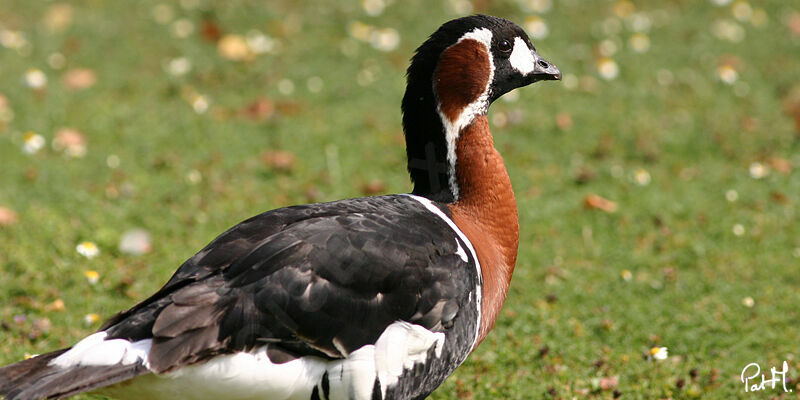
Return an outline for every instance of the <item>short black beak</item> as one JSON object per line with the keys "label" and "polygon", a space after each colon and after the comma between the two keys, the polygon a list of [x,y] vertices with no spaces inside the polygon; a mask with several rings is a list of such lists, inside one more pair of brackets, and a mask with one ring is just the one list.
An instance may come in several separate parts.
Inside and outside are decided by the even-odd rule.
{"label": "short black beak", "polygon": [[532,51],[534,59],[534,68],[531,74],[533,76],[534,82],[544,80],[561,80],[562,76],[560,70],[553,64],[549,62],[541,57],[534,51]]}

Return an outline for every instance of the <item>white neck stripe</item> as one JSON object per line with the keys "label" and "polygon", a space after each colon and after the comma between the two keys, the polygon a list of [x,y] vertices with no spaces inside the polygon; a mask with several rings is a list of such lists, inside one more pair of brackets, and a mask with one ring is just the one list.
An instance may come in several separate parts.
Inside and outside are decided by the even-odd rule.
{"label": "white neck stripe", "polygon": [[494,72],[495,68],[491,51],[491,45],[493,34],[489,29],[483,28],[477,28],[462,36],[456,43],[469,39],[478,41],[486,47],[490,67],[489,78],[483,91],[476,100],[465,107],[454,123],[441,111],[440,105],[437,100],[437,111],[443,124],[447,147],[447,156],[450,188],[454,196],[454,201],[457,201],[459,197],[459,189],[456,176],[456,166],[457,160],[456,149],[457,141],[461,130],[470,124],[476,116],[486,114],[489,106],[489,90],[494,77]]}

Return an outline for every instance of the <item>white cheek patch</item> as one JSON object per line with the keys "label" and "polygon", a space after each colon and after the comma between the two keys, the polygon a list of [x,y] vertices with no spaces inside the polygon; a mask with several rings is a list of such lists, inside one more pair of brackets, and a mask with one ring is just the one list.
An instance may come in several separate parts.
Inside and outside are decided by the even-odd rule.
{"label": "white cheek patch", "polygon": [[526,75],[530,73],[534,70],[535,60],[532,52],[522,38],[516,36],[514,43],[514,47],[509,60],[512,67],[523,75]]}

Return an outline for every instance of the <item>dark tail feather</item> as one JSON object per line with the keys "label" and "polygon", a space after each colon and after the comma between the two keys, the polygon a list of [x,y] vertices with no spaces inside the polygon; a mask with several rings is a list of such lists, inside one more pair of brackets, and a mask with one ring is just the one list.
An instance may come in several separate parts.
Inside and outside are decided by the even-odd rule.
{"label": "dark tail feather", "polygon": [[47,365],[52,360],[69,349],[63,349],[54,352],[42,355],[7,366],[0,369],[0,394],[7,400],[24,400],[57,399],[67,397],[127,380],[139,375],[150,372],[140,363],[125,365],[120,364],[109,366],[79,366],[67,368]]}
{"label": "dark tail feather", "polygon": [[22,361],[0,368],[0,395],[7,396],[9,391],[20,382],[29,381],[29,379],[24,379],[29,375],[34,375],[36,371],[41,371],[47,368],[47,364],[52,360],[69,349],[62,349],[53,352],[41,355]]}

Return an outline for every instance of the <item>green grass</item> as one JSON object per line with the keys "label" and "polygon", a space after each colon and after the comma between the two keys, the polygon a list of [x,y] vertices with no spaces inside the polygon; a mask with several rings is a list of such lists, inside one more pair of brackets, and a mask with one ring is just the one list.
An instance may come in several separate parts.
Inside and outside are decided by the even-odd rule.
{"label": "green grass", "polygon": [[[627,44],[634,31],[615,16],[615,2],[559,0],[542,17],[549,25],[549,36],[535,40],[539,52],[571,78],[521,89],[517,101],[499,100],[490,111],[497,146],[505,158],[519,201],[521,233],[519,259],[505,308],[488,339],[431,398],[442,399],[612,398],[614,392],[599,388],[600,378],[618,376],[621,398],[765,398],[782,392],[745,393],[738,376],[747,363],[759,362],[764,370],[788,360],[793,387],[800,377],[798,320],[800,247],[799,135],[785,105],[800,81],[800,35],[791,33],[787,21],[800,7],[782,0],[755,2],[768,16],[763,27],[733,19],[730,5],[719,7],[708,1],[635,1],[635,11],[651,20],[649,51],[637,54]],[[175,18],[192,21],[196,31],[183,40],[153,17],[154,2],[72,2],[72,23],[59,32],[48,29],[45,16],[52,2],[1,0],[0,28],[20,30],[30,45],[21,51],[0,47],[0,89],[15,117],[0,127],[0,206],[16,210],[19,221],[0,230],[0,365],[73,343],[100,325],[84,323],[86,313],[108,316],[133,304],[161,286],[180,263],[228,227],[253,214],[285,205],[360,196],[368,183],[378,180],[386,193],[408,192],[399,108],[407,62],[414,48],[444,21],[458,16],[446,2],[395,1],[380,16],[368,16],[357,1],[305,3],[285,0],[215,2],[202,0],[192,9],[168,1]],[[241,62],[226,60],[199,33],[203,19],[213,19],[223,32],[243,35],[256,28],[280,42],[280,52]],[[382,52],[349,36],[348,25],[354,21],[397,30],[402,41],[394,51]],[[78,128],[88,140],[86,157],[69,159],[49,146],[60,127]],[[137,257],[117,250],[121,233],[139,226],[153,237],[153,251]],[[476,1],[478,10],[523,23],[529,14],[520,0]],[[610,81],[599,77],[596,65],[604,39],[616,44],[619,75]],[[67,89],[60,78],[70,68],[91,68],[98,83],[84,90]],[[272,118],[253,122],[240,112],[259,97],[271,100],[277,108]],[[262,161],[263,150],[291,151],[297,159],[290,171],[277,171]],[[788,161],[796,170],[754,179],[747,169],[755,161],[771,166]],[[47,88],[37,93],[20,83],[29,68],[39,68],[49,77]],[[33,156],[21,151],[23,133],[29,130],[45,136],[48,145]],[[714,35],[716,21],[735,22],[745,35],[738,43]],[[619,203],[615,214],[583,207],[586,195],[596,194]],[[192,70],[179,78],[165,72],[164,65],[176,56],[190,59]],[[739,78],[732,86],[717,79],[717,68],[728,61],[735,66]],[[97,242],[102,254],[88,260],[74,250],[83,239]],[[187,100],[195,92],[211,99],[209,111],[198,115]],[[669,347],[670,358],[659,363],[642,357],[654,345]],[[46,61],[54,51],[66,56],[66,68],[54,69]],[[653,178],[648,185],[637,185],[632,176],[642,168]],[[308,90],[306,81],[316,75],[325,83],[318,94]],[[98,270],[101,281],[90,286],[83,273]],[[295,84],[290,95],[278,90],[284,78]],[[570,127],[556,123],[558,114],[572,118]],[[117,169],[106,166],[111,154],[120,157]],[[186,177],[196,169],[203,179],[193,184]],[[60,298],[66,306],[62,312],[48,306]],[[729,189],[738,192],[738,201],[725,200]],[[755,299],[753,308],[742,305],[745,297]],[[732,232],[737,223],[745,229],[739,237]],[[620,278],[623,270],[633,273],[629,282]]]}

